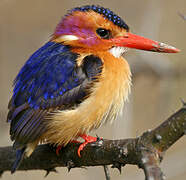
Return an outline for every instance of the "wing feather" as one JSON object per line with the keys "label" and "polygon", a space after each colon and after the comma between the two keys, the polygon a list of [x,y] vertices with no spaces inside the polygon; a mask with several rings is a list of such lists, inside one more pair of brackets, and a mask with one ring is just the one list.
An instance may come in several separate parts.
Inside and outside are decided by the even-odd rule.
{"label": "wing feather", "polygon": [[15,143],[15,148],[23,147],[23,145],[37,140],[47,129],[45,120],[49,113],[59,109],[61,110],[75,107],[90,95],[89,89],[98,74],[101,73],[102,61],[97,57],[91,55],[86,57],[80,67],[76,65],[76,60],[79,55],[70,51],[69,47],[53,42],[49,42],[33,54],[28,60],[20,71],[14,82],[14,92],[11,100],[9,104],[9,108],[8,121],[11,122],[10,132],[11,138]]}

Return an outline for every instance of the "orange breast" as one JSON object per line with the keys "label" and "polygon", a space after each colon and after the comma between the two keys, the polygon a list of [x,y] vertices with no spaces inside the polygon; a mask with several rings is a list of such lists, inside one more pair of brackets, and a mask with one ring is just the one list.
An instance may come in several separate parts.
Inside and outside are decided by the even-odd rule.
{"label": "orange breast", "polygon": [[102,57],[103,62],[103,66],[102,73],[99,78],[98,82],[96,82],[94,86],[91,90],[92,92],[90,96],[85,100],[75,109],[71,110],[59,111],[55,113],[51,120],[49,120],[48,126],[49,130],[44,134],[43,138],[48,140],[48,142],[60,145],[65,145],[73,139],[77,138],[79,134],[87,133],[91,130],[98,127],[104,123],[108,121],[113,121],[121,110],[123,106],[125,100],[127,99],[130,88],[131,83],[130,78],[131,75],[128,63],[122,58],[116,58],[108,52],[99,52],[96,54],[98,57]]}

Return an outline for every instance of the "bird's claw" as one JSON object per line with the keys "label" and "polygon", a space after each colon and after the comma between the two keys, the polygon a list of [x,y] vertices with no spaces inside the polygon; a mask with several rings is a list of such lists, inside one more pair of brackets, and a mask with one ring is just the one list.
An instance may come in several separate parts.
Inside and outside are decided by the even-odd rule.
{"label": "bird's claw", "polygon": [[56,155],[59,156],[59,151],[61,150],[62,146],[57,146],[56,151]]}
{"label": "bird's claw", "polygon": [[[59,156],[59,152],[63,146],[59,145],[58,147],[57,145],[56,151],[56,155]],[[72,141],[69,142],[71,143],[81,143],[81,142],[76,140],[72,140]]]}
{"label": "bird's claw", "polygon": [[85,134],[79,136],[85,140],[85,142],[84,142],[79,146],[78,151],[78,156],[81,157],[81,153],[80,155],[81,152],[88,143],[90,143],[98,141],[98,139],[99,139],[101,138],[89,136]]}

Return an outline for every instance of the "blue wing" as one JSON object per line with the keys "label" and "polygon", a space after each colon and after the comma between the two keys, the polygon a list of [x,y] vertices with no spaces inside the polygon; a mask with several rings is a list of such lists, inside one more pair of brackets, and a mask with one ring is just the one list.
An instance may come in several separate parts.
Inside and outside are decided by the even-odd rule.
{"label": "blue wing", "polygon": [[70,108],[82,102],[85,97],[89,94],[88,90],[95,77],[101,72],[102,62],[98,57],[91,56],[87,56],[84,61],[83,65],[80,67],[77,66],[76,61],[78,54],[70,52],[69,47],[53,42],[48,42],[31,56],[20,71],[14,82],[14,89],[12,98],[9,104],[9,110],[8,119],[11,123],[10,133],[11,135],[11,139],[15,141],[16,146],[21,147],[30,142],[34,141],[46,131],[46,126],[43,120],[47,115],[48,113],[58,109],[65,109]]}
{"label": "blue wing", "polygon": [[[65,92],[81,83],[81,80],[76,76],[75,71],[77,54],[71,53],[68,47],[53,42],[49,42],[31,56],[19,73],[14,82],[15,86],[14,90],[13,99],[16,106],[22,105],[25,101],[29,103],[29,105],[35,109],[38,109],[39,107],[46,108],[47,104],[43,102],[47,100],[52,99],[64,94]],[[69,84],[69,79],[70,77],[72,80]]]}

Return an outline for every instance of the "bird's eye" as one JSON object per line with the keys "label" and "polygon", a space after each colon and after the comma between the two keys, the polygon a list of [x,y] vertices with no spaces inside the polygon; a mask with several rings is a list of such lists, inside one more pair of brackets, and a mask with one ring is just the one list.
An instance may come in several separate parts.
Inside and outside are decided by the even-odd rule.
{"label": "bird's eye", "polygon": [[102,28],[98,28],[96,31],[99,36],[104,39],[109,39],[111,34],[110,35],[110,31],[106,29]]}

